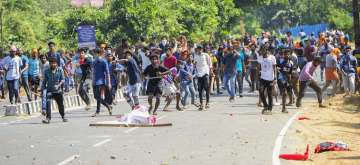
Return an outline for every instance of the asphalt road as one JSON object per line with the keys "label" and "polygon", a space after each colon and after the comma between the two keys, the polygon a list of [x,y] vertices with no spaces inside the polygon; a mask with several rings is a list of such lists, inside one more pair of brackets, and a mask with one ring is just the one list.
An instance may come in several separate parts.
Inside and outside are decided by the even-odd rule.
{"label": "asphalt road", "polygon": [[[271,116],[261,115],[261,108],[256,106],[258,96],[253,94],[245,94],[244,98],[236,98],[235,102],[230,103],[225,95],[211,97],[211,109],[204,111],[197,111],[195,107],[190,107],[182,113],[177,111],[167,112],[158,112],[158,123],[172,122],[174,126],[157,128],[119,128],[89,127],[89,123],[100,121],[116,120],[116,116],[129,111],[129,106],[124,102],[118,103],[114,109],[114,116],[109,116],[104,108],[101,115],[95,118],[90,117],[95,110],[86,111],[83,109],[67,112],[69,123],[62,123],[58,114],[53,112],[53,118],[50,125],[41,124],[41,117],[0,117],[0,165],[32,164],[41,165],[60,164],[58,165],[73,164],[105,165],[112,164],[141,165],[188,165],[192,164],[223,165],[249,164],[254,165],[272,165],[272,155],[275,142],[281,130],[292,115],[298,111],[295,107],[289,107],[290,114],[281,114],[280,106],[276,106]],[[171,109],[175,109],[175,105],[171,105]],[[142,98],[142,103],[145,103],[145,98]]]}

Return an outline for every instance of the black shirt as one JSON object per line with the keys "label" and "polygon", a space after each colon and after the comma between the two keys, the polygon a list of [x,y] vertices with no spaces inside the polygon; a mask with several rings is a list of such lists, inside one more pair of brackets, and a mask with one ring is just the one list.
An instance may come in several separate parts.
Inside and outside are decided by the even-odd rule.
{"label": "black shirt", "polygon": [[168,69],[165,67],[161,65],[157,66],[159,67],[155,67],[152,65],[150,65],[146,67],[143,74],[150,77],[149,82],[148,81],[149,86],[155,86],[161,83],[161,79],[158,74],[159,72],[162,73],[167,71]]}

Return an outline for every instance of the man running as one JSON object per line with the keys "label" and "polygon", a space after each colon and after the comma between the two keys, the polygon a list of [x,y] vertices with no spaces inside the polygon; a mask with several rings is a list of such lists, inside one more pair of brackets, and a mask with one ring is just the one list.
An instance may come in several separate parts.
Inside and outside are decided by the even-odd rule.
{"label": "man running", "polygon": [[[140,93],[142,80],[141,79],[141,71],[136,61],[133,57],[133,55],[130,51],[126,51],[125,54],[125,58],[127,59],[121,59],[120,62],[123,62],[127,67],[128,84],[124,92],[124,96],[126,99],[131,108],[134,109],[135,106],[139,105],[139,95]],[[116,67],[115,64],[112,64],[112,67]],[[111,68],[114,69],[116,68]]]}
{"label": "man running", "polygon": [[[260,87],[259,91],[260,95],[260,98],[263,104],[264,108],[262,111],[262,114],[269,115],[273,114],[272,113],[273,103],[273,99],[272,95],[274,86],[276,83],[276,77],[275,77],[277,72],[276,69],[276,59],[274,55],[271,52],[269,48],[269,47],[264,46],[266,47],[262,47],[263,51],[263,55],[258,58],[258,65],[260,72]],[[265,90],[268,98],[268,102],[267,102],[265,94]]]}
{"label": "man running", "polygon": [[[148,80],[149,79],[146,93],[148,96],[149,110],[148,110],[150,114],[157,115],[157,113],[156,112],[160,104],[160,98],[162,94],[162,76],[170,73],[167,68],[161,65],[160,66],[159,56],[156,54],[154,54],[150,56],[151,63],[152,64],[145,68],[144,73],[143,71],[144,76],[148,76]],[[153,99],[155,96],[156,100],[154,110],[153,107]]]}
{"label": "man running", "polygon": [[50,58],[49,60],[50,64],[50,68],[46,70],[45,70],[43,83],[42,84],[42,89],[43,93],[46,88],[46,119],[42,121],[45,124],[49,124],[51,119],[51,101],[53,98],[56,102],[63,122],[69,121],[65,118],[64,101],[63,93],[61,87],[64,83],[64,73],[62,69],[63,68],[58,67],[56,58]]}
{"label": "man running", "polygon": [[296,72],[296,69],[293,62],[290,59],[290,49],[283,49],[281,53],[281,57],[280,61],[278,65],[279,70],[277,78],[278,86],[280,90],[280,92],[282,96],[282,112],[284,113],[288,113],[287,109],[286,111],[286,106],[291,104],[287,104],[286,101],[287,96],[289,96],[289,103],[291,103],[293,102],[292,83],[291,84],[292,74],[294,72]]}
{"label": "man running", "polygon": [[110,117],[112,114],[112,106],[107,103],[105,99],[105,97],[111,89],[110,73],[109,69],[108,64],[104,56],[105,52],[103,49],[96,49],[95,52],[97,56],[94,62],[93,63],[93,84],[94,96],[97,101],[97,105],[95,114],[92,115],[92,117],[99,115],[100,111],[100,107],[102,103],[108,110]]}

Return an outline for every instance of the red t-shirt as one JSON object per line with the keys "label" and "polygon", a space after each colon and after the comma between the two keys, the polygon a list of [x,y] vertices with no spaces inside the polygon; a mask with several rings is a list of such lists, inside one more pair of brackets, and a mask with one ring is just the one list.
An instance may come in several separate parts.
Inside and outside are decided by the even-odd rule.
{"label": "red t-shirt", "polygon": [[165,58],[163,62],[163,65],[168,68],[172,68],[176,66],[177,61],[176,57],[172,55],[173,56],[167,57]]}

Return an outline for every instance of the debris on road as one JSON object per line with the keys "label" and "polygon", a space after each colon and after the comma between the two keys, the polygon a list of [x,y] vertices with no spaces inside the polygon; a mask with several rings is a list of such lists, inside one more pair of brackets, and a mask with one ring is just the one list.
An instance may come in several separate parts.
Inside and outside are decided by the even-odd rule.
{"label": "debris on road", "polygon": [[128,124],[117,121],[104,121],[102,122],[98,122],[89,124],[89,126],[102,127],[157,127],[172,126],[172,123],[153,124]]}
{"label": "debris on road", "polygon": [[300,116],[299,118],[298,116],[298,120],[310,120],[310,118],[304,116]]}
{"label": "debris on road", "polygon": [[116,157],[112,155],[109,157],[112,159],[116,159]]}
{"label": "debris on road", "polygon": [[117,117],[121,119],[119,121],[124,123],[131,124],[155,124],[156,122],[156,118],[154,115],[150,115],[148,111],[148,107],[140,105],[136,105],[133,110],[129,113],[123,115],[119,117]]}
{"label": "debris on road", "polygon": [[346,143],[342,142],[336,142],[338,143],[330,142],[325,142],[318,144],[315,148],[315,153],[320,153],[328,151],[350,151],[350,150],[347,145]]}
{"label": "debris on road", "polygon": [[308,160],[309,156],[309,143],[306,148],[306,150],[304,154],[283,154],[279,155],[279,158],[287,160],[295,160],[304,161]]}

